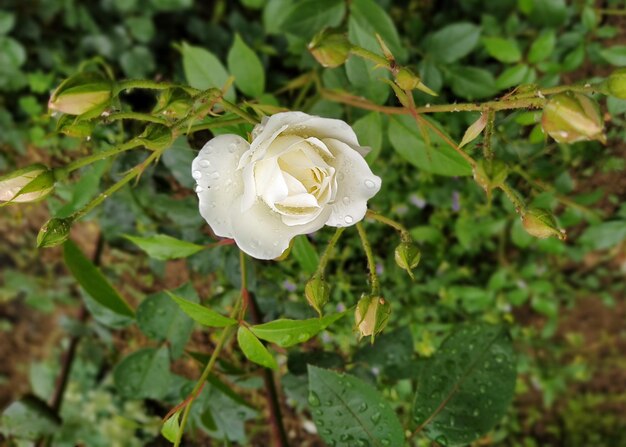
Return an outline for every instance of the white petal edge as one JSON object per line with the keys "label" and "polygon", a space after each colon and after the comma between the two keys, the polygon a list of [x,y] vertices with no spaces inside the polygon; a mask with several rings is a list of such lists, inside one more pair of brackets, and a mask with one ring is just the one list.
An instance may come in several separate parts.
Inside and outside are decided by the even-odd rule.
{"label": "white petal edge", "polygon": [[323,210],[317,218],[310,222],[302,225],[290,226],[284,224],[279,213],[272,210],[262,201],[258,200],[247,210],[241,212],[241,197],[232,204],[230,218],[232,225],[233,238],[240,249],[249,255],[257,259],[268,260],[278,258],[288,247],[291,240],[297,235],[310,233],[323,227],[331,212],[330,208]]}
{"label": "white petal edge", "polygon": [[339,140],[328,138],[323,140],[335,156],[333,162],[337,175],[337,190],[334,202],[331,206],[332,212],[326,224],[335,227],[351,226],[363,219],[367,210],[367,201],[379,192],[382,183],[380,177],[374,175],[364,158],[353,148]]}
{"label": "white petal edge", "polygon": [[249,143],[240,136],[232,134],[225,134],[215,137],[206,143],[192,163],[192,174],[197,184],[196,190],[199,200],[199,211],[217,236],[231,238],[233,237],[230,217],[231,208],[234,200],[243,194],[243,183],[241,172],[237,172],[238,163],[241,157],[249,148]]}

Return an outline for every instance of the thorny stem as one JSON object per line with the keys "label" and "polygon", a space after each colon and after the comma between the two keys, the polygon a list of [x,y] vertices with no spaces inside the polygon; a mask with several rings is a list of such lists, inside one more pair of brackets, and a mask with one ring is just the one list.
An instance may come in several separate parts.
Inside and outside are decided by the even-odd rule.
{"label": "thorny stem", "polygon": [[105,117],[106,121],[127,120],[132,120],[166,125],[169,123],[166,119],[158,117],[148,114],[136,112],[114,112]]}
{"label": "thorny stem", "polygon": [[70,172],[93,163],[116,155],[122,152],[141,146],[141,143],[133,139],[127,142],[108,150],[102,151],[76,160],[61,168],[55,169],[55,177],[59,179],[67,176]]}
{"label": "thorny stem", "polygon": [[625,15],[626,17],[626,10],[620,9],[596,9],[596,12],[603,15]]}
{"label": "thorny stem", "polygon": [[364,228],[361,222],[358,222],[356,225],[367,260],[370,274],[370,280],[372,296],[380,296],[380,286],[378,277],[376,273],[376,267],[374,258],[371,246],[369,242]]}
{"label": "thorny stem", "polygon": [[[196,398],[211,372],[221,351],[229,338],[236,329],[237,325],[232,325],[224,328],[208,362],[196,384],[189,395],[188,400],[183,412],[177,436],[173,447],[179,447],[187,424],[191,408]],[[247,296],[247,282],[245,270],[245,261],[243,252],[240,253],[241,276],[241,287],[242,292],[233,309],[230,314],[230,318],[241,318],[241,312],[243,309],[244,296]]]}
{"label": "thorny stem", "polygon": [[221,99],[220,102],[224,109],[233,113],[234,113],[247,121],[252,124],[258,124],[260,121],[241,108],[236,105],[225,99]]}
{"label": "thorny stem", "polygon": [[409,231],[403,225],[396,221],[373,211],[368,209],[366,213],[366,217],[380,222],[391,227],[400,232],[402,241],[407,242],[411,240],[411,237]]}
{"label": "thorny stem", "polygon": [[342,234],[345,230],[345,227],[338,227],[330,240],[323,253],[321,257],[316,271],[314,276],[322,277],[325,268],[329,260],[332,253],[334,247]]}
{"label": "thorny stem", "polygon": [[486,112],[487,114],[487,122],[484,133],[483,144],[483,154],[486,160],[492,160],[494,156],[492,145],[492,138],[494,130],[495,122],[495,112],[492,110],[490,110]]}
{"label": "thorny stem", "polygon": [[174,88],[179,88],[193,95],[194,95],[201,91],[188,85],[166,82],[159,82],[141,79],[131,79],[118,82],[117,87],[117,92],[138,88],[140,89],[159,90],[166,90]]}
{"label": "thorny stem", "polygon": [[526,210],[526,206],[518,192],[512,188],[506,183],[502,183],[499,187],[505,194],[514,205],[518,214],[524,215]]}

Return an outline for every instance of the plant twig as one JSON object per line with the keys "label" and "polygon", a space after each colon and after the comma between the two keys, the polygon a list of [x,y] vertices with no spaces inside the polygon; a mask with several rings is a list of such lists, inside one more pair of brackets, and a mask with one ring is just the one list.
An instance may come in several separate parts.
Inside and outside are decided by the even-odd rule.
{"label": "plant twig", "polygon": [[380,296],[380,286],[378,277],[376,271],[376,267],[371,245],[368,240],[365,230],[361,222],[358,222],[356,225],[357,230],[360,237],[365,254],[367,259],[370,276],[370,282],[372,294],[374,296]]}

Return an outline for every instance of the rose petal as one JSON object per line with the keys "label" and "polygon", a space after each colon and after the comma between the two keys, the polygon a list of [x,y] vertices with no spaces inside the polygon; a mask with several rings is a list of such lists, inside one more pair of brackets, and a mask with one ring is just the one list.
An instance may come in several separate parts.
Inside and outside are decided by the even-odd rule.
{"label": "rose petal", "polygon": [[333,163],[336,170],[337,188],[334,202],[332,206],[332,213],[325,225],[337,227],[350,226],[363,219],[367,209],[367,200],[374,196],[381,188],[381,179],[373,173],[365,160],[357,151],[346,144],[335,139],[328,138],[323,140],[336,157]]}
{"label": "rose petal", "polygon": [[243,194],[243,183],[241,173],[237,171],[239,160],[244,152],[248,150],[249,146],[248,142],[239,136],[233,134],[219,135],[206,143],[192,163],[192,174],[197,184],[196,190],[199,200],[199,207],[200,213],[210,226],[216,235],[222,237],[232,237],[230,218],[230,209],[234,200]]}
{"label": "rose petal", "polygon": [[287,249],[292,238],[298,235],[310,233],[323,227],[331,211],[329,208],[325,209],[313,220],[303,225],[289,226],[283,223],[280,214],[272,210],[263,201],[257,200],[247,211],[241,212],[241,197],[232,202],[230,217],[232,224],[232,233],[238,247],[246,253],[255,258],[267,260],[277,258]]}

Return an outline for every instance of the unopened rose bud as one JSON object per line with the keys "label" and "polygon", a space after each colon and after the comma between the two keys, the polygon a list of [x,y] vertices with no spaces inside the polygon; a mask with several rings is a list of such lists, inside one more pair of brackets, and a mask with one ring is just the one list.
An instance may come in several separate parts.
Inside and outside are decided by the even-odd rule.
{"label": "unopened rose bud", "polygon": [[395,261],[398,266],[406,271],[412,279],[414,278],[412,270],[417,267],[421,258],[421,253],[418,247],[415,243],[411,242],[403,242],[395,248]]}
{"label": "unopened rose bud", "polygon": [[615,97],[622,99],[626,99],[626,68],[622,68],[613,72],[609,77],[607,81],[607,85],[609,94]]}
{"label": "unopened rose bud", "polygon": [[55,179],[53,173],[45,166],[40,164],[36,164],[10,173],[0,177],[0,203],[19,203],[34,202],[42,199],[51,193],[54,187]]}
{"label": "unopened rose bud", "polygon": [[401,67],[396,76],[396,82],[401,89],[406,90],[412,90],[417,88],[421,81],[419,77],[411,70],[405,67]]}
{"label": "unopened rose bud", "polygon": [[384,330],[388,322],[391,311],[391,305],[381,297],[364,295],[358,302],[355,312],[355,321],[361,337],[370,336],[374,337]]}
{"label": "unopened rose bud", "polygon": [[99,73],[95,72],[84,72],[72,76],[61,83],[53,93],[49,101],[48,105],[51,110],[57,111],[71,115],[82,115],[106,107],[112,96],[112,85],[111,81]]}
{"label": "unopened rose bud", "polygon": [[57,246],[63,243],[68,239],[71,229],[72,219],[68,218],[51,218],[41,229],[37,237],[37,247],[42,248],[47,248]]}
{"label": "unopened rose bud", "polygon": [[61,133],[68,136],[78,138],[84,138],[89,136],[93,133],[94,124],[90,121],[77,119],[75,116],[67,115],[62,115],[58,121],[56,127],[57,132]]}
{"label": "unopened rose bud", "polygon": [[597,140],[606,143],[606,138],[603,132],[603,122],[598,105],[595,100],[583,94],[575,92],[565,92],[550,97],[545,106],[542,117],[542,129],[559,143],[569,143],[588,140]]}
{"label": "unopened rose bud", "polygon": [[343,65],[346,61],[349,55],[352,46],[346,36],[342,34],[331,34],[324,30],[315,36],[308,46],[309,50],[315,59],[323,66],[329,68],[334,68]]}
{"label": "unopened rose bud", "polygon": [[317,312],[321,317],[323,308],[328,302],[330,294],[330,287],[327,282],[323,280],[320,276],[314,276],[305,284],[305,295],[308,302]]}
{"label": "unopened rose bud", "polygon": [[171,129],[165,125],[153,123],[148,125],[144,131],[137,139],[139,141],[147,148],[151,150],[160,150],[168,147],[172,144],[173,136]]}
{"label": "unopened rose bud", "polygon": [[562,240],[566,239],[565,231],[559,228],[555,218],[551,212],[545,209],[537,208],[533,208],[526,210],[522,216],[522,224],[527,233],[535,237],[542,239],[554,236]]}

